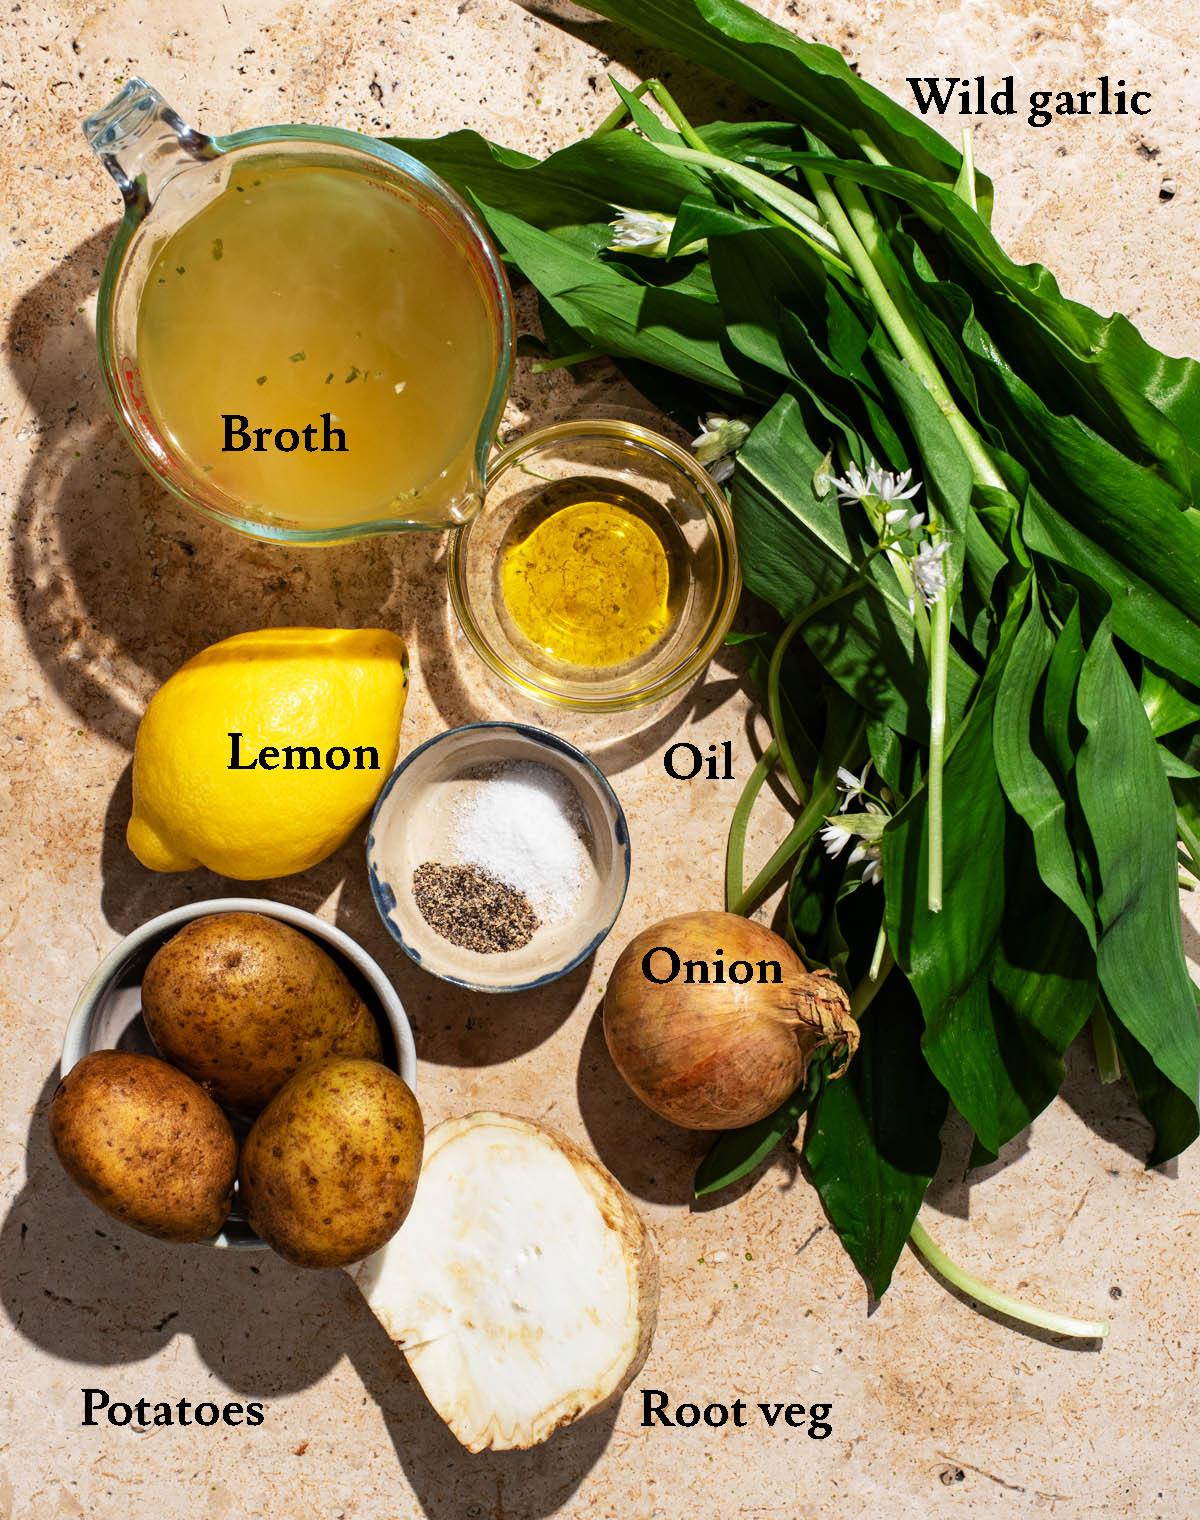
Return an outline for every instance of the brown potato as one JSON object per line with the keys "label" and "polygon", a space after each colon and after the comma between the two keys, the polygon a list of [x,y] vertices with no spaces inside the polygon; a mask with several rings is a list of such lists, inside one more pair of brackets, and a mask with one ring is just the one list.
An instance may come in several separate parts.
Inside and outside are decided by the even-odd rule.
{"label": "brown potato", "polygon": [[305,1062],[336,1053],[378,1059],[383,1051],[374,1017],[331,958],[310,937],[271,917],[249,912],[205,916],[189,923],[158,950],[146,970],[142,987],[143,1018],[158,1049],[166,1059],[193,1077],[222,1105],[248,1113],[257,1113]]}
{"label": "brown potato", "polygon": [[416,1190],[423,1155],[424,1129],[420,1108],[404,1080],[380,1063],[358,1058],[332,1057],[307,1065],[289,1081],[257,1119],[242,1149],[239,1183],[252,1228],[281,1255],[298,1266],[342,1267],[377,1250],[398,1230],[408,1212]]}
{"label": "brown potato", "polygon": [[228,1216],[237,1164],[237,1147],[229,1122],[214,1101],[187,1076],[151,1055],[104,1049],[82,1058],[60,1083],[48,1111],[52,1146],[68,1175],[97,1206],[114,1218],[158,1239],[181,1243],[201,1241],[219,1232]]}

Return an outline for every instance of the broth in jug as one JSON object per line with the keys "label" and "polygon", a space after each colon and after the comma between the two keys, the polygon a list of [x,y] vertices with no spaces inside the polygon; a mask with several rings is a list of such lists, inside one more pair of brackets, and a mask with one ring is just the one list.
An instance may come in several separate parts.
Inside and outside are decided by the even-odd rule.
{"label": "broth in jug", "polygon": [[498,365],[494,328],[477,272],[433,216],[402,194],[351,170],[319,166],[273,167],[259,162],[234,167],[227,188],[167,240],[151,267],[138,308],[138,360],[145,397],[166,445],[191,469],[261,519],[320,529],[404,515],[408,503],[433,483],[444,496],[469,487],[477,438]]}

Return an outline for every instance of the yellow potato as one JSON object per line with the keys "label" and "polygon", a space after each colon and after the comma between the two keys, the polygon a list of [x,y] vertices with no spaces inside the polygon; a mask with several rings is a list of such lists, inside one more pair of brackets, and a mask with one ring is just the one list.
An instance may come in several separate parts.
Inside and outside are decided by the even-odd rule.
{"label": "yellow potato", "polygon": [[50,1136],[57,1155],[68,1175],[94,1203],[112,1217],[158,1239],[176,1242],[199,1242],[219,1232],[229,1214],[238,1152],[230,1125],[218,1106],[186,1075],[152,1056],[114,1050],[93,1052],[75,1065],[59,1085],[49,1109]]}
{"label": "yellow potato", "polygon": [[386,1066],[371,1060],[335,1056],[306,1065],[279,1092],[255,1122],[242,1149],[239,1184],[252,1228],[283,1257],[302,1267],[337,1267],[356,1261],[382,1246],[400,1227],[413,1201],[422,1162],[424,1129],[420,1108],[407,1084]]}
{"label": "yellow potato", "polygon": [[249,1113],[257,1113],[304,1063],[333,1053],[377,1058],[382,1054],[378,1028],[371,1013],[331,958],[308,936],[274,918],[254,913],[227,913],[192,920],[156,952],[147,969],[142,984],[143,1017],[157,1048],[167,1060],[194,1078],[222,1105]]}

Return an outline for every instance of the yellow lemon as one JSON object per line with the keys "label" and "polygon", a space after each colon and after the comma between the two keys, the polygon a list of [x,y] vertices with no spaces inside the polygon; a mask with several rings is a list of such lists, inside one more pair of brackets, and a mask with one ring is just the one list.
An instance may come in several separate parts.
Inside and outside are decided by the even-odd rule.
{"label": "yellow lemon", "polygon": [[238,880],[257,880],[302,871],[336,850],[368,811],[395,763],[407,687],[407,651],[400,637],[380,629],[274,628],[240,634],[212,645],[185,663],[154,695],[138,728],[133,764],[133,810],[127,832],[127,844],[145,866],[163,872],[202,866]]}

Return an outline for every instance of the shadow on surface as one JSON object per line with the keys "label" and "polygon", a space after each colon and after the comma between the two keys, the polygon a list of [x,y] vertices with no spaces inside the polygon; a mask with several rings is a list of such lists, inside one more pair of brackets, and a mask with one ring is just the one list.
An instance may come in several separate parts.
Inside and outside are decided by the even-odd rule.
{"label": "shadow on surface", "polygon": [[431,1520],[511,1514],[518,1495],[523,1520],[553,1513],[566,1501],[607,1447],[618,1412],[617,1405],[555,1435],[551,1442],[527,1452],[470,1454],[462,1448],[427,1402],[406,1362],[345,1272],[295,1269],[269,1251],[223,1251],[200,1245],[174,1246],[149,1238],[105,1216],[73,1186],[52,1154],[46,1112],[58,1083],[57,1070],[44,1083],[29,1126],[26,1182],[0,1226],[0,1302],[17,1332],[45,1353],[78,1369],[80,1389],[103,1382],[114,1399],[195,1399],[196,1389],[171,1382],[168,1363],[161,1363],[153,1386],[121,1381],[121,1370],[156,1356],[178,1335],[191,1339],[201,1360],[235,1395],[266,1401],[316,1385],[347,1354],[379,1407],[406,1477]]}
{"label": "shadow on surface", "polygon": [[[614,60],[633,70],[640,78],[658,78],[666,85],[683,112],[695,125],[719,119],[738,120],[764,119],[771,109],[748,93],[677,54],[663,49],[629,28],[607,20],[567,18],[533,0],[517,0],[522,8],[599,53],[606,64]],[[613,105],[619,104],[615,92],[611,92]],[[603,88],[606,82],[601,80],[596,83]]]}
{"label": "shadow on surface", "polygon": [[350,1356],[366,1390],[379,1406],[405,1477],[429,1520],[493,1519],[504,1515],[530,1520],[557,1512],[605,1452],[621,1407],[616,1404],[556,1433],[549,1442],[526,1451],[489,1451],[473,1454],[463,1448],[430,1405],[405,1360],[355,1288],[346,1287],[357,1301],[355,1312],[361,1315]]}
{"label": "shadow on surface", "polygon": [[[798,1125],[794,1127],[761,1162],[735,1183],[699,1197],[692,1197],[689,1206],[691,1214],[702,1214],[712,1212],[736,1201],[755,1188],[772,1171],[781,1169],[781,1177],[772,1185],[779,1194],[789,1192],[800,1181],[812,1182],[811,1176],[805,1173],[800,1156],[794,1146]],[[717,1138],[716,1134],[706,1133],[703,1137],[708,1147]]]}
{"label": "shadow on surface", "polygon": [[609,1055],[602,1028],[602,1002],[596,1009],[584,1037],[578,1065],[577,1098],[592,1147],[603,1165],[636,1197],[656,1203],[686,1204],[692,1199],[695,1168],[715,1137],[711,1132],[689,1131],[656,1116],[638,1099],[622,1078]]}
{"label": "shadow on surface", "polygon": [[974,1133],[965,1119],[951,1105],[940,1133],[942,1151],[938,1169],[925,1195],[925,1201],[941,1212],[962,1219],[970,1218],[970,1192],[973,1187],[998,1174],[1025,1155],[1030,1146],[1030,1132],[1027,1128],[1001,1149],[996,1161],[968,1170],[975,1139]]}
{"label": "shadow on surface", "polygon": [[[1111,1084],[1100,1083],[1089,1031],[1086,1025],[1084,1031],[1067,1052],[1065,1080],[1060,1090],[1060,1097],[1095,1134],[1108,1143],[1118,1147],[1141,1166],[1145,1164],[1154,1144],[1154,1129],[1141,1111],[1127,1078]],[[1171,1179],[1178,1175],[1178,1161],[1173,1159],[1153,1169],[1158,1173]]]}
{"label": "shadow on surface", "polygon": [[537,989],[536,994],[478,992],[443,981],[417,965],[402,951],[383,924],[371,893],[366,871],[360,867],[364,852],[365,829],[359,829],[340,855],[351,849],[356,852],[345,861],[343,886],[336,905],[335,922],[378,962],[404,1004],[422,1061],[457,1067],[474,1067],[506,1062],[541,1045],[565,1022],[583,995],[593,964],[592,956],[562,978]]}
{"label": "shadow on surface", "polygon": [[[0,1299],[13,1326],[26,1339],[55,1358],[77,1365],[115,1368],[154,1357],[178,1334],[191,1338],[202,1361],[235,1392],[265,1399],[298,1391],[320,1381],[344,1353],[345,1328],[329,1295],[330,1273],[303,1273],[266,1251],[224,1251],[201,1245],[172,1245],[152,1239],[108,1218],[69,1181],[52,1152],[46,1113],[58,1083],[57,1069],[44,1084],[28,1130],[26,1181],[0,1227]],[[147,1391],[169,1398],[173,1389]]]}
{"label": "shadow on surface", "polygon": [[10,552],[10,578],[28,645],[58,696],[92,729],[130,750],[143,705],[156,686],[201,647],[246,629],[275,625],[379,625],[405,629],[431,574],[435,549],[422,534],[407,536],[404,574],[394,572],[392,540],[380,539],[308,552],[258,542],[203,518],[172,496],[138,464],[109,409],[98,371],[94,331],[84,315],[115,227],[110,226],[78,246],[19,297],[6,332],[12,370],[25,399],[22,423],[38,441],[17,496]]}
{"label": "shadow on surface", "polygon": [[[908,1248],[926,1273],[946,1292],[977,1313],[999,1325],[1032,1340],[1061,1349],[1082,1353],[1097,1353],[1104,1345],[1104,1337],[1080,1337],[1068,1336],[1032,1325],[985,1305],[944,1278],[909,1241]],[[873,1302],[871,1312],[877,1306]]]}
{"label": "shadow on surface", "polygon": [[[1110,1085],[1100,1082],[1087,1026],[1065,1055],[1066,1075],[1058,1096],[1098,1138],[1118,1147],[1141,1167],[1153,1147],[1153,1128],[1139,1109],[1133,1092],[1126,1079]],[[1030,1149],[1030,1129],[1024,1130],[1002,1148],[995,1160],[968,1170],[975,1135],[967,1123],[952,1107],[941,1132],[942,1158],[925,1200],[942,1213],[965,1219],[970,1217],[972,1190],[1021,1160]],[[1153,1169],[1169,1179],[1178,1176],[1178,1162],[1175,1158]]]}

